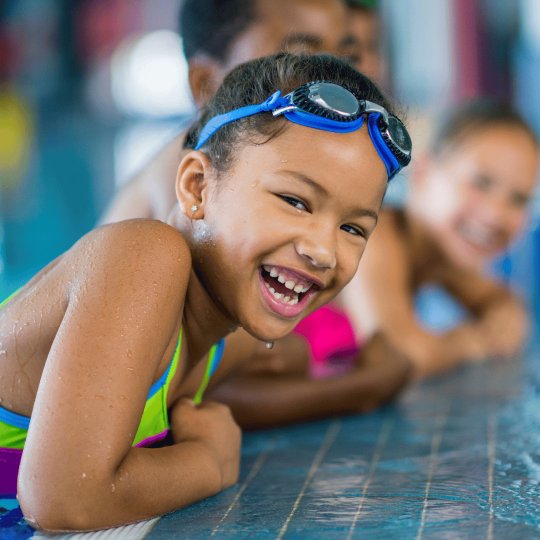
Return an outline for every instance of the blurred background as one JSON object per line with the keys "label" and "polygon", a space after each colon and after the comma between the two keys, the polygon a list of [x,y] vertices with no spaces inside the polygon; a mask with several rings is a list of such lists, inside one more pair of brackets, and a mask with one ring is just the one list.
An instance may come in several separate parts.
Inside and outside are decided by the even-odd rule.
{"label": "blurred background", "polygon": [[[92,228],[117,189],[187,122],[194,111],[186,77],[187,71],[177,30],[180,0],[5,0],[0,3],[0,299],[4,297]],[[380,0],[379,7],[383,25],[383,47],[392,95],[405,107],[418,153],[430,132],[433,118],[444,108],[474,96],[494,96],[514,103],[540,135],[540,3],[536,0]],[[540,196],[533,202],[533,217],[523,238],[496,264],[496,271],[515,287],[522,289],[537,309],[540,304]],[[399,202],[408,187],[405,175],[394,182],[388,198]]]}

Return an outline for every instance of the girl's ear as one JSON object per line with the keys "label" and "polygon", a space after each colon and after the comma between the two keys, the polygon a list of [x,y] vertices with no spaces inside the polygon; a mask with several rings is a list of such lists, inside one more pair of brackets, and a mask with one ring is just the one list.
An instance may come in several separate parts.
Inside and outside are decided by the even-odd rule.
{"label": "girl's ear", "polygon": [[212,166],[210,160],[203,152],[197,151],[190,151],[182,160],[178,168],[176,183],[176,193],[178,201],[185,215],[191,219],[204,219],[205,208],[208,198],[208,179],[212,170]]}

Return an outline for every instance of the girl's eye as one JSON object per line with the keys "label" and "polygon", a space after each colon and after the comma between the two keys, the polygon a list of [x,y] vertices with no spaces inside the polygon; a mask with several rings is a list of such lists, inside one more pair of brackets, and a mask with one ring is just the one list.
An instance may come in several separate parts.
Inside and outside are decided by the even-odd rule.
{"label": "girl's eye", "polygon": [[491,188],[493,183],[492,179],[487,176],[482,174],[479,174],[475,176],[473,180],[473,184],[479,189],[483,191],[487,191]]}
{"label": "girl's eye", "polygon": [[348,233],[353,235],[358,236],[365,238],[367,237],[366,232],[361,228],[360,227],[348,224],[346,224],[341,226],[341,229]]}
{"label": "girl's eye", "polygon": [[512,205],[519,208],[523,208],[527,206],[530,202],[530,198],[526,195],[521,193],[513,193],[510,198],[511,202]]}
{"label": "girl's eye", "polygon": [[299,210],[305,211],[309,211],[308,207],[304,202],[299,199],[295,197],[284,195],[280,195],[280,198],[286,202],[288,204]]}

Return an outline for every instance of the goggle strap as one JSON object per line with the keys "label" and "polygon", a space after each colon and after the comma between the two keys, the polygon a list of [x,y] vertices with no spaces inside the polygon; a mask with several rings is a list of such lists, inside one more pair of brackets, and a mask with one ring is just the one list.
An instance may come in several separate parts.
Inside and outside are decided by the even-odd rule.
{"label": "goggle strap", "polygon": [[361,116],[355,120],[348,122],[335,120],[298,110],[286,111],[283,114],[288,120],[299,125],[306,126],[311,128],[340,133],[346,133],[355,131],[361,128],[364,123],[364,115]]}
{"label": "goggle strap", "polygon": [[284,105],[288,104],[287,100],[281,96],[281,91],[278,90],[262,103],[258,104],[245,106],[235,110],[213,117],[204,127],[200,134],[195,150],[201,149],[214,134],[225,125],[238,120],[244,118],[258,114],[262,112],[270,112]]}
{"label": "goggle strap", "polygon": [[389,180],[391,179],[400,168],[399,162],[393,154],[388,146],[381,133],[378,124],[379,119],[382,115],[379,113],[372,113],[368,115],[368,120],[367,124],[370,137],[375,148],[382,160],[386,168]]}

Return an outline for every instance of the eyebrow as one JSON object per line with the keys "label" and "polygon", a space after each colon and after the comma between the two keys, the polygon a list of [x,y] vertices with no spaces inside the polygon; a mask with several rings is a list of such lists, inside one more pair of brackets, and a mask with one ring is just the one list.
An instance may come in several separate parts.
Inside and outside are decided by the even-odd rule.
{"label": "eyebrow", "polygon": [[285,50],[289,47],[296,45],[303,45],[308,46],[314,48],[322,48],[322,39],[316,35],[304,33],[290,33],[282,40],[280,48]]}
{"label": "eyebrow", "polygon": [[[285,169],[277,171],[279,174],[283,174],[294,178],[308,185],[313,189],[322,195],[326,197],[329,195],[326,189],[317,182],[308,176],[300,172]],[[360,217],[364,217],[365,216],[373,218],[377,223],[378,219],[378,213],[374,211],[369,209],[361,208],[362,209],[357,209],[353,212]]]}

